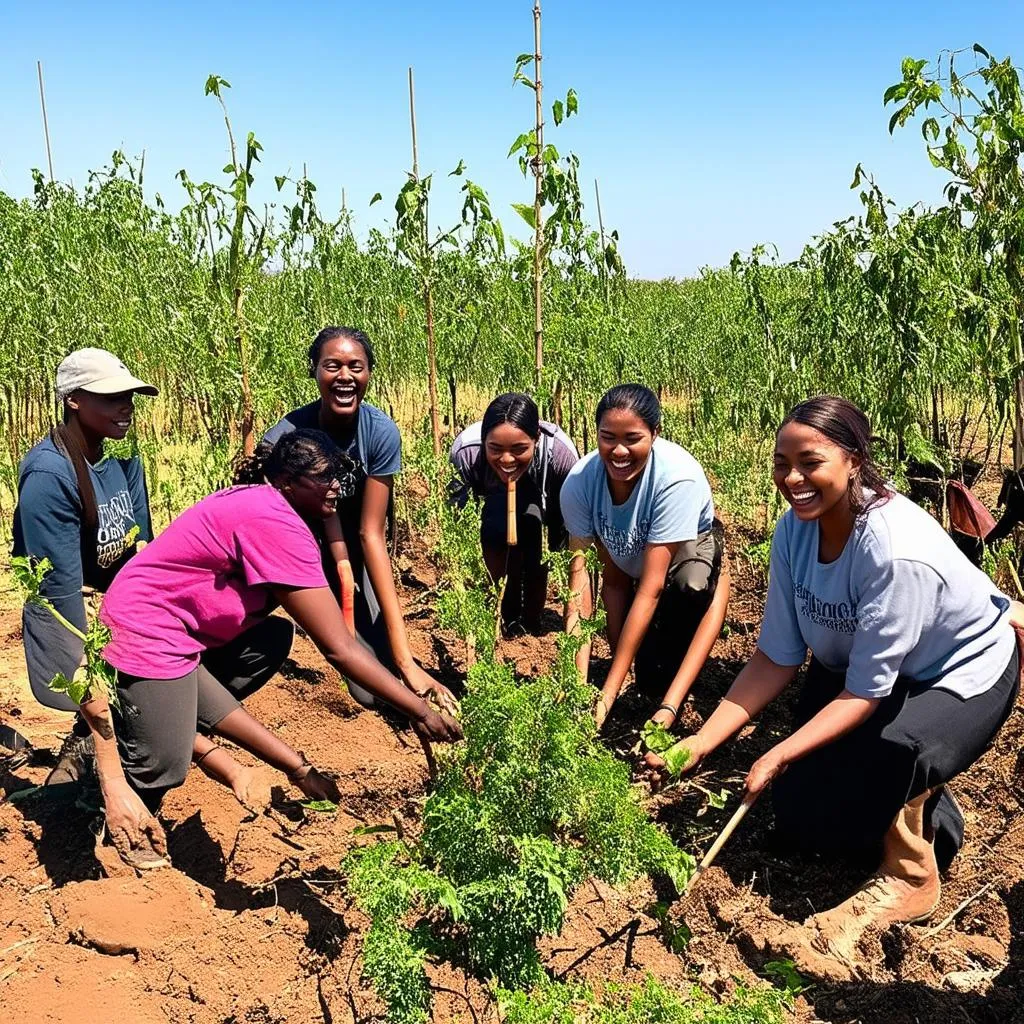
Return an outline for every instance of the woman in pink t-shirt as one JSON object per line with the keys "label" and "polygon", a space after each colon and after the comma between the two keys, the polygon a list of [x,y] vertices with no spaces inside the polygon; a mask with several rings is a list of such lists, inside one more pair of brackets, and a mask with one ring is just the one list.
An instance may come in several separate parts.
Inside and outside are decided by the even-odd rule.
{"label": "woman in pink t-shirt", "polygon": [[460,738],[461,728],[395,679],[347,630],[338,604],[327,584],[311,525],[333,517],[338,500],[352,476],[352,464],[320,431],[298,430],[260,447],[238,477],[243,484],[214,493],[183,513],[121,572],[104,598],[101,617],[113,634],[103,656],[118,670],[118,692],[122,708],[114,726],[105,699],[91,699],[81,706],[96,741],[97,765],[109,829],[120,854],[138,867],[166,864],[164,835],[155,813],[165,792],[181,784],[193,759],[208,775],[229,786],[243,803],[251,803],[253,775],[210,739],[210,734],[224,736],[282,772],[309,798],[338,800],[337,786],[255,719],[239,704],[278,671],[290,648],[294,627],[282,617],[267,618],[279,604],[307,633],[331,665],[382,700],[405,712],[422,738],[443,742]]}

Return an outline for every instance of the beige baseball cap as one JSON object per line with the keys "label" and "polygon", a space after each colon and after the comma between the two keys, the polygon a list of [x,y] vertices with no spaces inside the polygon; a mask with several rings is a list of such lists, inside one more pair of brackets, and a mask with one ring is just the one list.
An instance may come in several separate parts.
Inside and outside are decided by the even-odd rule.
{"label": "beige baseball cap", "polygon": [[57,396],[60,401],[74,391],[80,389],[91,393],[104,395],[132,391],[154,396],[158,394],[157,388],[140,380],[131,374],[119,358],[108,351],[96,348],[84,348],[68,355],[59,365],[56,374],[56,386]]}

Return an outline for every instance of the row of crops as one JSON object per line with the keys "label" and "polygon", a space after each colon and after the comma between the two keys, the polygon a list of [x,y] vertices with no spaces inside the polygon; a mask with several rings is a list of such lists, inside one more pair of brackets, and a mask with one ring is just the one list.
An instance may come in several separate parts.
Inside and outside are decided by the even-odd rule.
{"label": "row of crops", "polygon": [[[498,389],[533,389],[582,446],[590,447],[595,400],[611,383],[634,378],[655,387],[667,401],[670,431],[704,459],[725,491],[724,502],[740,513],[761,495],[763,442],[788,405],[814,392],[837,391],[868,409],[891,462],[969,452],[986,461],[1001,451],[1021,367],[1019,325],[1024,293],[1019,269],[1022,107],[1016,71],[980,52],[952,57],[931,77],[923,62],[909,61],[886,98],[897,104],[893,127],[924,109],[974,105],[975,114],[925,120],[928,155],[951,176],[946,207],[897,211],[869,175],[855,171],[864,211],[809,242],[797,261],[783,265],[764,247],[689,281],[629,280],[617,253],[615,232],[591,227],[582,197],[579,159],[545,143],[544,215],[540,273],[544,355],[538,376],[535,348],[536,247],[512,239],[461,161],[451,173],[462,181],[462,211],[428,211],[430,176],[411,175],[397,197],[394,229],[358,241],[350,209],[332,217],[319,206],[313,182],[276,178],[280,203],[258,211],[248,198],[262,168],[260,144],[252,134],[238,147],[229,131],[230,164],[209,182],[179,173],[184,205],[144,198],[141,167],[118,154],[80,190],[37,177],[32,199],[0,198],[0,502],[10,507],[17,460],[52,417],[54,366],[69,350],[89,344],[109,348],[162,388],[162,397],[139,418],[138,442],[147,456],[157,505],[170,514],[224,479],[229,456],[287,409],[312,397],[303,354],[312,335],[326,323],[351,323],[369,332],[379,355],[371,396],[413,434],[426,428],[427,334],[435,345],[439,429],[454,434]],[[525,133],[512,144],[527,177],[536,163],[536,134]],[[555,124],[579,108],[572,92],[553,112]],[[228,83],[212,76],[206,91],[223,104]],[[957,75],[953,58],[980,68]],[[509,214],[532,221],[534,209],[524,206]]]}

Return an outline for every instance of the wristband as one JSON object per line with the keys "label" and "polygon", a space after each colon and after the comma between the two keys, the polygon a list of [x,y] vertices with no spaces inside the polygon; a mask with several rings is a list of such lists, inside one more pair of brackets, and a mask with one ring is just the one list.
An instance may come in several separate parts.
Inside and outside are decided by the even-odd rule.
{"label": "wristband", "polygon": [[678,715],[678,708],[668,703],[663,703],[659,705],[658,710],[668,710],[672,712],[674,716]]}

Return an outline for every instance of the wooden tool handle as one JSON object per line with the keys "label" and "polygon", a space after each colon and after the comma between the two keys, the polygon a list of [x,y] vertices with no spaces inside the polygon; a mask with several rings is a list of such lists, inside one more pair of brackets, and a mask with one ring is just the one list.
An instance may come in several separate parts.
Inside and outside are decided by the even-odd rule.
{"label": "wooden tool handle", "polygon": [[713,862],[723,847],[749,810],[757,800],[760,795],[760,791],[756,793],[746,793],[743,800],[702,860],[694,873],[687,882],[684,894],[689,891],[700,876]]}
{"label": "wooden tool handle", "polygon": [[355,636],[354,613],[354,597],[355,589],[354,576],[351,563],[348,559],[344,559],[337,564],[341,590],[341,605],[344,622],[352,636]]}
{"label": "wooden tool handle", "polygon": [[513,480],[508,483],[507,498],[507,546],[516,546],[518,542],[517,533],[517,527],[516,510],[517,506],[516,497],[516,482]]}

